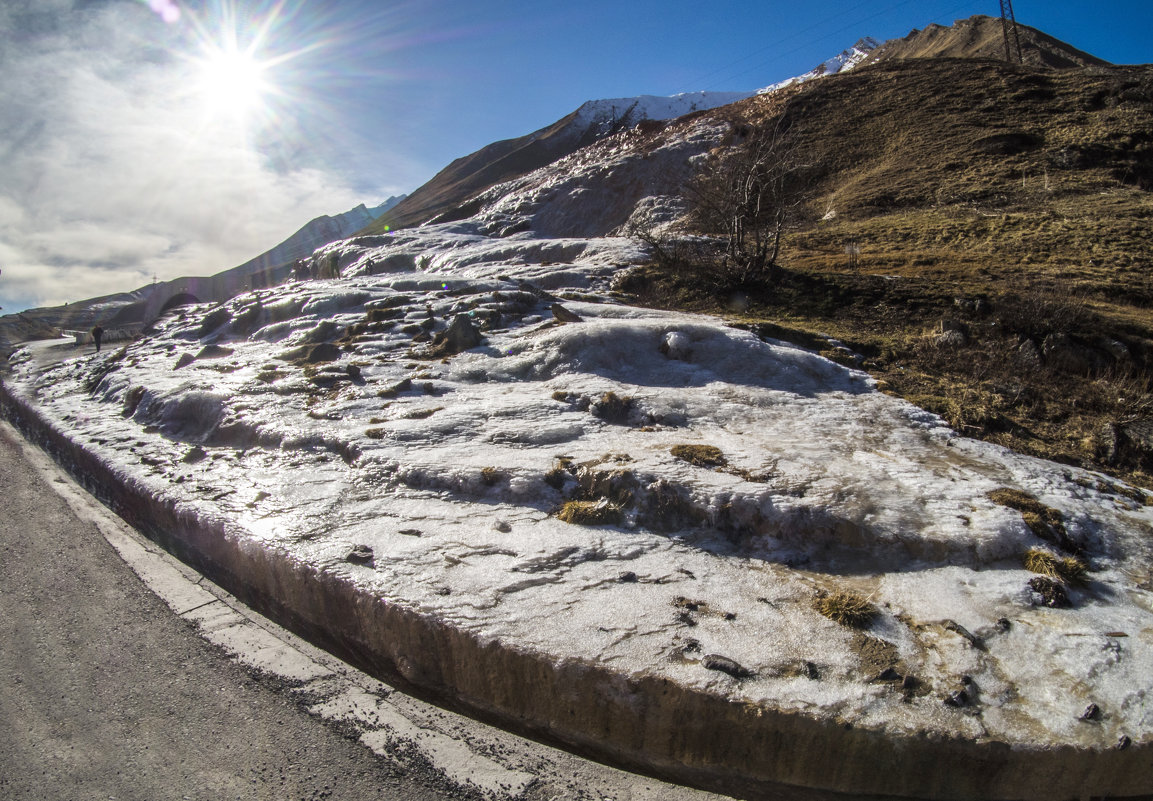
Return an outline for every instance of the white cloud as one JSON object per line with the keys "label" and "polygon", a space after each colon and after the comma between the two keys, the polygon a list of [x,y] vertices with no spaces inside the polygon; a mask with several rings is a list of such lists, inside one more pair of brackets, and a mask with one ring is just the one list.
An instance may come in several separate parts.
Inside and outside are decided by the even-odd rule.
{"label": "white cloud", "polygon": [[[264,146],[272,144],[277,151],[301,152],[306,143],[278,143],[276,120],[257,135],[227,120],[206,118],[202,101],[191,91],[193,66],[178,53],[189,48],[187,33],[165,24],[144,5],[117,1],[77,6],[8,3],[0,13],[0,83],[0,303],[8,313],[16,307],[51,304],[135,288],[152,279],[211,274],[238,264],[271,247],[314,216],[344,211],[365,199],[341,176],[314,164],[271,164]],[[283,131],[299,131],[301,126],[285,121]]]}

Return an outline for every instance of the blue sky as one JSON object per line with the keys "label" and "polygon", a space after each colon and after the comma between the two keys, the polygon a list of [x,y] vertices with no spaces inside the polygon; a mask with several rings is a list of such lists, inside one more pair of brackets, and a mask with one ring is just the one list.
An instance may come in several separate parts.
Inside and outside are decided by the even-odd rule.
{"label": "blue sky", "polygon": [[[580,3],[516,0],[280,0],[1,0],[0,10],[0,300],[4,313],[139,287],[152,279],[219,272],[274,245],[311,218],[413,190],[452,160],[496,140],[523,135],[562,117],[588,99],[707,90],[751,90],[806,71],[867,35],[882,40],[977,13],[999,14],[998,3],[951,0],[811,0],[807,2],[648,0],[586,0]],[[1122,63],[1153,63],[1153,4],[1146,0],[1088,2],[1017,0],[1016,18],[1107,60]]]}

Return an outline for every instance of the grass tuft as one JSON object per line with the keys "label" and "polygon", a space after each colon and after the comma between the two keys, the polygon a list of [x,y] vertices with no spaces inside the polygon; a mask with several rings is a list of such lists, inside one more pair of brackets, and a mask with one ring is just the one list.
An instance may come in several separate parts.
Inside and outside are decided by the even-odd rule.
{"label": "grass tuft", "polygon": [[1082,560],[1075,557],[1062,557],[1042,549],[1031,549],[1025,553],[1024,566],[1031,572],[1073,584],[1082,584],[1086,582],[1088,568],[1087,564]]}
{"label": "grass tuft", "polygon": [[877,613],[876,607],[861,595],[848,591],[838,591],[833,593],[820,596],[815,600],[814,605],[817,611],[821,614],[840,624],[853,628],[864,628],[873,620]]}
{"label": "grass tuft", "polygon": [[604,500],[592,501],[573,500],[565,503],[557,514],[559,520],[578,525],[610,525],[619,522],[621,517],[621,510],[617,507]]}
{"label": "grass tuft", "polygon": [[725,465],[727,460],[721,450],[715,446],[695,444],[681,444],[671,447],[671,454],[677,458],[699,467],[719,467]]}
{"label": "grass tuft", "polygon": [[1078,549],[1067,533],[1061,513],[1057,510],[1042,503],[1023,491],[1007,488],[1002,488],[989,492],[988,496],[993,502],[1020,512],[1025,523],[1037,537],[1066,550],[1074,551]]}
{"label": "grass tuft", "polygon": [[593,403],[591,410],[594,415],[607,422],[614,424],[626,424],[633,405],[633,398],[628,396],[622,397],[611,391],[603,393],[600,399]]}

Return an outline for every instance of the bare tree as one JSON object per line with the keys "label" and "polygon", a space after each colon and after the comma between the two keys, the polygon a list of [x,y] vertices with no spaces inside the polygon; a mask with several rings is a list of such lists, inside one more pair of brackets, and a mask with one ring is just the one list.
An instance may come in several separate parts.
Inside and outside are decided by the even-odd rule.
{"label": "bare tree", "polygon": [[704,168],[685,189],[691,208],[691,222],[700,232],[717,238],[718,260],[716,266],[727,281],[742,284],[769,277],[780,253],[782,237],[796,219],[805,199],[803,175],[808,166],[801,157],[797,140],[779,118],[776,122],[760,127],[748,127],[737,131],[735,143],[712,154]]}

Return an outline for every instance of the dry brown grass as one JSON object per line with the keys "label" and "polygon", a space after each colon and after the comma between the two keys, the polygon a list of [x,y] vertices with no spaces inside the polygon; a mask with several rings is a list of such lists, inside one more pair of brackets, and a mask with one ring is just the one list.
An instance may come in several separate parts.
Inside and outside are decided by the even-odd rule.
{"label": "dry brown grass", "polygon": [[864,628],[872,621],[877,614],[877,609],[868,599],[856,593],[849,591],[838,591],[818,596],[814,602],[814,606],[819,613],[840,624],[852,628]]}
{"label": "dry brown grass", "polygon": [[599,525],[611,525],[619,522],[621,517],[621,511],[618,507],[603,500],[597,501],[572,500],[565,503],[557,513],[557,517],[562,521],[578,525],[594,526]]}
{"label": "dry brown grass", "polygon": [[1002,488],[989,492],[988,496],[994,503],[1014,509],[1020,512],[1025,523],[1037,537],[1066,550],[1074,551],[1078,548],[1070,539],[1066,530],[1062,514],[1056,509],[1049,507],[1022,491],[1008,488]]}
{"label": "dry brown grass", "polygon": [[675,457],[696,466],[703,467],[717,467],[724,466],[727,461],[722,451],[715,446],[698,444],[679,444],[672,447],[670,452]]}
{"label": "dry brown grass", "polygon": [[1068,583],[1077,584],[1084,584],[1087,577],[1088,565],[1082,560],[1075,557],[1059,556],[1043,549],[1031,549],[1025,553],[1024,565],[1029,571]]}

